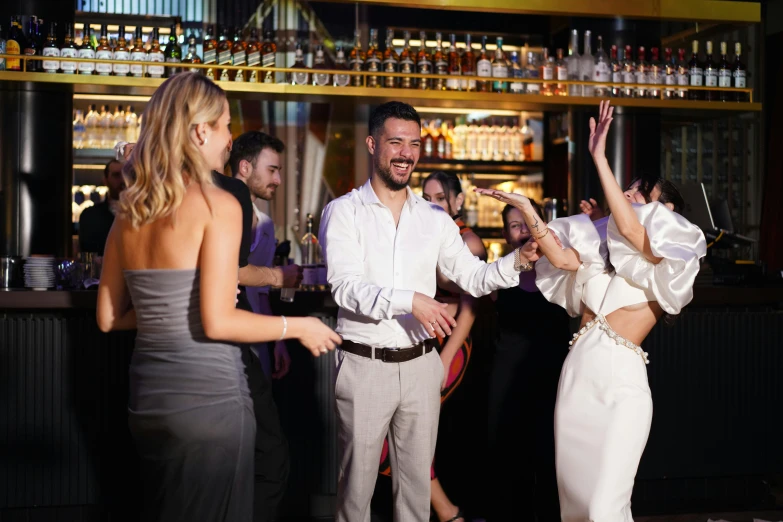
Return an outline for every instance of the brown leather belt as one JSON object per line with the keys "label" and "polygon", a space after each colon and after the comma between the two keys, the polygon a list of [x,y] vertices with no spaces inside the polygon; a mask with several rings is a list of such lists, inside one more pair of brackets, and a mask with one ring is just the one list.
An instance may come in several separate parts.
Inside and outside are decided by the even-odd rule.
{"label": "brown leather belt", "polygon": [[348,340],[343,340],[340,348],[350,353],[372,359],[373,349],[375,350],[375,359],[385,362],[394,363],[400,363],[412,360],[430,352],[439,345],[437,339],[428,339],[411,347],[399,349],[383,348],[375,348]]}

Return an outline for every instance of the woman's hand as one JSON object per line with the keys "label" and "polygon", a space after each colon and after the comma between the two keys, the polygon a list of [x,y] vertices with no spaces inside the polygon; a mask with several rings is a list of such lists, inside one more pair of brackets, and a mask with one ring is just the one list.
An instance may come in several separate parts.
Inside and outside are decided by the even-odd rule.
{"label": "woman's hand", "polygon": [[440,356],[442,364],[444,368],[444,375],[441,384],[440,390],[443,391],[446,387],[448,382],[450,371],[451,364],[454,357],[454,353],[449,355],[444,352],[442,352]]}
{"label": "woman's hand", "polygon": [[304,333],[299,338],[300,343],[311,352],[312,355],[316,357],[329,351],[334,350],[336,346],[342,343],[342,338],[319,319],[311,317],[295,319],[302,321],[302,329]]}
{"label": "woman's hand", "polygon": [[591,117],[589,121],[590,134],[588,144],[588,148],[593,158],[600,158],[605,157],[606,138],[612,121],[613,107],[610,107],[610,101],[606,100],[601,102],[599,108],[599,118],[597,124],[595,119]]}
{"label": "woman's hand", "polygon": [[602,208],[598,204],[595,199],[591,198],[588,200],[582,200],[580,203],[580,209],[584,214],[588,215],[592,222],[605,217],[605,215]]}
{"label": "woman's hand", "polygon": [[482,195],[488,196],[504,203],[509,204],[522,211],[532,208],[530,199],[523,195],[515,193],[509,193],[493,189],[475,188],[474,191]]}

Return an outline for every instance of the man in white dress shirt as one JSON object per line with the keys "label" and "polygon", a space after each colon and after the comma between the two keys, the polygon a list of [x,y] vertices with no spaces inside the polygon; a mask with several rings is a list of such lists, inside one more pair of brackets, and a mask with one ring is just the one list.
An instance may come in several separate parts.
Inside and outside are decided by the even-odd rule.
{"label": "man in white dress shirt", "polygon": [[368,522],[383,441],[388,432],[394,500],[394,517],[397,522],[428,522],[430,513],[430,466],[435,452],[440,402],[440,387],[445,369],[436,350],[435,334],[448,335],[456,324],[443,305],[433,299],[436,289],[436,269],[473,296],[485,295],[497,289],[518,286],[520,269],[530,269],[530,264],[522,265],[518,250],[490,265],[473,256],[461,237],[457,226],[447,212],[415,195],[407,185],[421,153],[420,119],[414,108],[402,102],[390,102],[376,108],[371,115],[366,145],[373,161],[373,171],[369,182],[328,204],[322,215],[320,235],[333,296],[340,308],[336,331],[345,339],[338,353],[335,387],[339,448],[339,476],[336,522]]}

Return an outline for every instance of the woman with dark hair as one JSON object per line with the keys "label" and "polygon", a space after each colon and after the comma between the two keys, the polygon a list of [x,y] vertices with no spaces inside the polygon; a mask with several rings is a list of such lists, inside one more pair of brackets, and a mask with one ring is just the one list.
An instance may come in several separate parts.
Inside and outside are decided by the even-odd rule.
{"label": "woman with dark hair", "polygon": [[570,342],[571,350],[562,368],[555,411],[556,464],[562,521],[631,522],[631,497],[635,474],[648,437],[652,416],[652,402],[646,372],[648,354],[639,346],[664,314],[676,314],[691,301],[700,260],[706,253],[706,242],[700,229],[675,212],[684,202],[672,184],[660,181],[636,183],[624,193],[616,182],[605,155],[605,141],[614,113],[608,102],[601,102],[598,123],[591,117],[589,146],[612,216],[592,223],[585,214],[556,220],[546,227],[526,197],[483,189],[476,190],[520,209],[535,239],[520,255],[536,263],[537,285],[548,301],[561,305],[574,317],[582,315],[581,327]]}

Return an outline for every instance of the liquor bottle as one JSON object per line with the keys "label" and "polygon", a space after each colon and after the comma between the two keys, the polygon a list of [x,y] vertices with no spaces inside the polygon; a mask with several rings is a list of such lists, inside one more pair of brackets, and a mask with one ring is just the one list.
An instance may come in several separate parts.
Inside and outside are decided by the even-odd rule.
{"label": "liquor bottle", "polygon": [[[67,23],[64,37],[63,44],[60,50],[60,54],[61,58],[77,58],[78,52],[74,43],[74,31],[72,23]],[[77,68],[77,64],[78,63],[64,60],[60,62],[60,69],[65,74],[75,74]]]}
{"label": "liquor bottle", "polygon": [[[704,84],[704,74],[703,65],[699,59],[698,54],[698,41],[694,40],[692,43],[692,56],[688,65],[689,81],[689,86],[700,87]],[[703,98],[703,92],[699,90],[688,90],[689,99],[695,100],[699,100]]]}
{"label": "liquor bottle", "polygon": [[86,130],[83,112],[80,110],[75,110],[75,115],[73,123],[73,143],[72,145],[74,149],[83,149],[85,146],[85,140]]}
{"label": "liquor bottle", "polygon": [[[131,59],[130,54],[130,49],[127,44],[125,36],[125,25],[119,26],[118,41],[113,53],[113,59],[116,61],[128,61]],[[115,76],[128,76],[130,72],[130,64],[119,64],[115,63],[113,66],[113,72]]]}
{"label": "liquor bottle", "polygon": [[663,66],[663,83],[667,86],[664,91],[664,99],[675,99],[676,97],[675,89],[671,87],[677,84],[677,67],[673,60],[672,52],[672,48],[665,48],[665,54]]}
{"label": "liquor bottle", "polygon": [[[107,62],[111,61],[113,57],[113,53],[108,41],[107,32],[107,25],[102,23],[99,42],[95,50],[95,56],[96,60],[103,60]],[[111,75],[114,66],[110,63],[104,63],[96,62],[96,71],[99,75],[106,76]]]}
{"label": "liquor bottle", "polygon": [[[334,67],[337,70],[348,70],[348,66],[346,62],[345,53],[342,47],[338,47],[336,50],[336,57]],[[346,87],[350,85],[351,77],[347,74],[333,74],[333,86],[338,87]]]}
{"label": "liquor bottle", "polygon": [[[275,67],[276,59],[276,44],[273,39],[272,31],[266,31],[261,51],[262,57],[262,67]],[[265,83],[276,83],[276,74],[270,71],[264,72],[263,81]]]}
{"label": "liquor bottle", "polygon": [[[188,37],[187,44],[187,52],[185,56],[182,60],[182,63],[197,64],[201,64],[202,60],[200,56],[198,56],[197,51],[197,47],[196,38],[195,34],[191,32]],[[199,69],[193,68],[189,68],[185,70],[196,73],[199,72]]]}
{"label": "liquor bottle", "polygon": [[[32,15],[28,21],[28,28],[26,42],[26,46],[24,47],[23,54],[27,56],[32,56],[41,55],[41,48],[37,40],[37,19]],[[27,61],[27,72],[37,72],[42,70],[42,63],[39,61],[31,61]]]}
{"label": "liquor bottle", "polygon": [[[720,43],[721,57],[718,72],[718,86],[722,88],[730,88],[732,83],[731,68],[727,58],[727,43],[724,41]],[[730,91],[719,91],[719,97],[720,101],[730,101],[732,97]]]}
{"label": "liquor bottle", "polygon": [[[218,44],[217,55],[217,60],[218,66],[223,65],[232,65],[232,50],[233,44],[227,27],[222,27],[220,39]],[[218,75],[219,81],[230,81],[230,73],[228,69],[219,69],[219,73]]]}
{"label": "liquor bottle", "polygon": [[[461,58],[461,72],[462,76],[475,76],[475,57],[472,46],[471,35],[467,33],[466,38],[466,49]],[[476,91],[476,80],[467,80],[463,79],[460,83],[461,90],[471,92]]]}
{"label": "liquor bottle", "polygon": [[[571,33],[571,41],[569,46],[568,69],[568,81],[580,81],[580,60],[578,38],[578,32],[575,28]],[[569,85],[568,92],[570,96],[581,96],[583,90],[581,85]]]}
{"label": "liquor bottle", "polygon": [[447,80],[447,90],[458,91],[461,89],[461,83],[459,77],[461,74],[461,59],[456,47],[456,35],[452,33],[450,36],[450,44],[447,56],[448,66],[448,72],[449,76],[454,77]]}
{"label": "liquor bottle", "polygon": [[330,82],[330,74],[317,72],[317,70],[323,70],[327,69],[325,61],[324,50],[322,45],[317,45],[313,65],[312,82],[314,86],[328,86]]}
{"label": "liquor bottle", "polygon": [[678,52],[677,73],[676,71],[677,85],[681,87],[676,91],[676,97],[679,99],[686,99],[688,96],[688,89],[684,87],[689,86],[690,79],[688,62],[686,62],[685,55],[686,50],[683,48],[679,48]]}
{"label": "liquor bottle", "polygon": [[616,45],[612,45],[610,49],[610,64],[612,85],[610,91],[610,95],[613,97],[622,97],[623,93],[622,88],[616,85],[623,83],[623,64],[618,59],[618,50]]}
{"label": "liquor bottle", "polygon": [[[21,55],[26,45],[25,37],[18,17],[12,16],[8,36],[6,40],[6,54],[11,55]],[[22,71],[22,63],[20,59],[9,58],[6,62],[6,71]]]}
{"label": "liquor bottle", "polygon": [[[213,65],[217,63],[217,46],[216,35],[217,33],[215,24],[208,27],[207,33],[204,39],[203,48],[204,57],[202,62],[206,65]],[[215,67],[209,67],[204,70],[207,77],[216,82],[218,78]]]}
{"label": "liquor bottle", "polygon": [[[438,32],[436,35],[436,48],[433,57],[434,74],[438,75],[447,76],[448,74],[448,66],[447,55],[443,52],[442,43],[442,34]],[[434,80],[433,89],[436,90],[447,90],[447,84],[445,79],[438,78]]]}
{"label": "liquor bottle", "polygon": [[[382,54],[378,47],[378,33],[377,29],[370,29],[370,41],[364,65],[365,69],[368,73],[375,73],[381,71]],[[378,76],[374,74],[367,74],[367,87],[376,88],[382,86]]]}
{"label": "liquor bottle", "polygon": [[[595,58],[592,54],[591,45],[591,31],[586,29],[584,36],[584,51],[579,62],[580,81],[591,82],[595,81],[594,74],[595,62]],[[583,96],[593,96],[595,92],[595,86],[590,84],[588,85],[583,85],[580,87]]]}
{"label": "liquor bottle", "polygon": [[[521,66],[518,52],[512,51],[510,55],[508,70],[508,78],[523,79],[525,78],[525,72]],[[525,82],[508,82],[508,92],[516,94],[521,94],[525,92]]]}
{"label": "liquor bottle", "polygon": [[[706,41],[706,59],[704,65],[704,85],[707,87],[718,87],[718,67],[713,58],[713,41]],[[718,94],[716,91],[708,90],[704,92],[704,98],[708,101],[716,101],[718,98]]]}
{"label": "liquor bottle", "polygon": [[555,89],[555,84],[552,83],[555,73],[555,66],[556,68],[554,57],[549,54],[548,48],[543,48],[543,59],[541,64],[539,73],[542,80],[541,90],[541,94],[548,96],[553,96]]}
{"label": "liquor bottle", "polygon": [[[556,68],[556,75],[558,82],[567,81],[568,79],[568,64],[564,57],[563,49],[559,47],[556,51],[557,55]],[[568,88],[566,84],[561,83],[557,83],[554,94],[558,96],[568,96]]]}
{"label": "liquor bottle", "polygon": [[[420,46],[416,58],[416,70],[418,74],[432,74],[432,59],[430,54],[426,48],[426,33],[422,30],[419,35],[420,39]],[[431,79],[425,78],[420,78],[417,85],[420,90],[429,90],[431,87]]]}
{"label": "liquor bottle", "polygon": [[[164,52],[164,58],[166,63],[181,63],[182,59],[182,50],[177,41],[177,25],[173,24],[171,27],[167,45]],[[166,77],[171,77],[183,70],[179,67],[166,67]]]}
{"label": "liquor bottle", "polygon": [[[624,50],[623,71],[623,83],[628,84],[632,84],[636,83],[636,65],[632,57],[632,49],[630,45],[626,45]],[[622,97],[633,98],[636,94],[636,90],[631,87],[623,87],[622,92]]]}
{"label": "liquor bottle", "polygon": [[[635,83],[643,85],[647,83],[648,70],[649,66],[645,60],[645,49],[643,45],[638,48],[637,61],[635,75]],[[644,87],[640,87],[636,89],[636,97],[641,98],[645,98],[647,95],[647,89]]]}
{"label": "liquor bottle", "polygon": [[[55,22],[50,22],[47,37],[42,49],[42,56],[52,58],[60,58],[60,49],[57,43],[56,37],[57,27]],[[44,60],[42,66],[44,71],[48,73],[57,73],[60,67],[60,60],[49,59],[51,60]]]}
{"label": "liquor bottle", "polygon": [[[476,75],[480,77],[492,77],[492,67],[490,59],[487,53],[486,45],[487,37],[482,35],[482,43],[481,50],[476,62]],[[491,81],[478,81],[477,86],[477,90],[480,92],[490,92],[492,87]]]}
{"label": "liquor bottle", "polygon": [[[84,35],[82,39],[82,43],[78,50],[78,58],[83,59],[90,60],[95,58],[95,51],[92,46],[91,39],[92,41],[91,35],[92,27],[87,26],[84,31]],[[96,64],[93,62],[78,62],[77,69],[79,74],[91,75],[94,74]]]}
{"label": "liquor bottle", "polygon": [[[732,65],[732,69],[733,87],[740,89],[746,88],[746,83],[747,71],[745,66],[741,61],[741,44],[738,42],[735,43],[735,59]],[[737,102],[744,102],[748,101],[748,96],[746,92],[737,92],[735,98]]]}
{"label": "liquor bottle", "polygon": [[125,112],[126,122],[125,126],[126,134],[124,138],[120,141],[125,141],[129,143],[133,143],[138,141],[136,133],[137,128],[138,124],[138,117],[135,111],[133,106],[128,106]]}
{"label": "liquor bottle", "polygon": [[110,136],[110,144],[115,144],[120,141],[124,141],[126,136],[126,115],[123,106],[117,106],[112,118]]}
{"label": "liquor bottle", "polygon": [[[250,35],[247,42],[248,46],[246,51],[247,55],[247,66],[258,68],[261,64],[261,43],[258,38],[258,31],[255,27],[250,29]],[[248,82],[253,83],[259,83],[259,73],[258,69],[252,69],[248,77]]]}
{"label": "liquor bottle", "polygon": [[[524,78],[528,79],[541,80],[541,72],[537,53],[529,51],[527,55],[527,64],[524,71]],[[537,95],[541,93],[541,83],[535,82],[525,83],[525,93],[530,94]]]}
{"label": "liquor bottle", "polygon": [[98,130],[99,115],[97,111],[97,107],[95,104],[91,104],[88,112],[85,117],[85,148],[100,148],[100,138]]}
{"label": "liquor bottle", "polygon": [[130,55],[130,59],[135,62],[139,62],[130,65],[130,72],[133,77],[144,77],[147,68],[142,64],[147,61],[147,52],[144,47],[142,35],[142,28],[140,24],[135,28],[135,36]]}
{"label": "liquor bottle", "polygon": [[[247,48],[248,44],[243,40],[241,30],[235,27],[234,32],[232,50],[232,65],[237,66],[246,66],[247,62]],[[231,70],[229,73],[230,80],[237,82],[246,82],[248,72],[244,70]]]}
{"label": "liquor bottle", "polygon": [[[361,47],[361,32],[357,29],[354,33],[354,45],[351,50],[349,56],[349,61],[348,66],[350,71],[361,72],[364,68],[364,63],[366,56]],[[351,86],[360,87],[364,85],[364,76],[360,74],[350,76]]]}
{"label": "liquor bottle", "polygon": [[114,144],[111,130],[111,126],[113,121],[113,116],[108,105],[103,105],[101,108],[101,112],[98,121],[98,125],[99,147],[103,149],[108,149],[112,148]]}
{"label": "liquor bottle", "polygon": [[302,257],[302,267],[303,271],[302,284],[302,288],[306,290],[312,290],[315,286],[319,284],[318,275],[319,265],[323,265],[321,247],[317,238],[313,231],[313,215],[308,213],[306,229],[307,231],[300,241],[300,245]]}
{"label": "liquor bottle", "polygon": [[609,61],[609,58],[604,50],[604,40],[603,36],[598,36],[598,49],[595,54],[594,73],[594,79],[597,83],[594,89],[594,95],[602,98],[607,96],[611,96],[612,92],[609,86],[609,82],[612,81],[612,65]]}
{"label": "liquor bottle", "polygon": [[661,97],[661,89],[660,87],[663,83],[663,76],[661,63],[659,61],[659,50],[656,46],[651,49],[651,60],[648,65],[647,82],[651,86],[647,93],[649,98],[658,99]]}
{"label": "liquor bottle", "polygon": [[509,66],[502,48],[503,41],[503,37],[497,37],[496,42],[496,50],[491,65],[492,73],[492,77],[498,79],[493,81],[492,86],[492,92],[504,93],[509,90],[508,82],[501,80],[509,77]]}
{"label": "liquor bottle", "polygon": [[[163,63],[165,59],[163,51],[160,47],[159,38],[159,31],[157,27],[153,28],[153,29],[150,47],[148,54],[148,63]],[[149,65],[147,69],[148,73],[151,78],[162,78],[165,73],[165,68],[161,65]]]}
{"label": "liquor bottle", "polygon": [[409,31],[403,31],[404,41],[403,49],[400,54],[399,61],[399,72],[405,75],[400,79],[400,88],[413,88],[414,84],[413,79],[408,75],[416,73],[415,55],[410,47],[410,39],[411,35]]}
{"label": "liquor bottle", "polygon": [[302,70],[289,73],[289,83],[292,85],[309,85],[309,74],[307,71],[309,70],[304,61],[304,53],[300,42],[297,41],[295,51],[295,62],[291,67],[295,69],[300,69]]}
{"label": "liquor bottle", "polygon": [[[6,41],[3,34],[2,25],[0,25],[0,54],[6,54]],[[5,71],[5,58],[0,58],[0,71]]]}
{"label": "liquor bottle", "polygon": [[[393,46],[393,30],[387,28],[385,47],[383,54],[383,72],[390,73],[395,73],[399,71],[399,57]],[[391,76],[385,76],[383,79],[383,86],[387,88],[396,88],[398,85],[398,78]]]}

